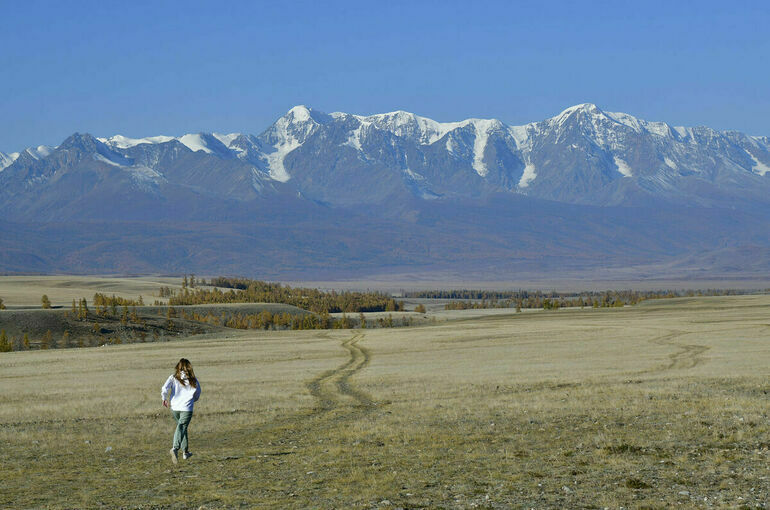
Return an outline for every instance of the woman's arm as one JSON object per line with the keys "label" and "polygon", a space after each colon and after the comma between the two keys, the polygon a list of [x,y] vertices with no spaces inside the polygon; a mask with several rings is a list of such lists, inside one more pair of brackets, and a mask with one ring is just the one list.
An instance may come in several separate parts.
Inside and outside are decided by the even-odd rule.
{"label": "woman's arm", "polygon": [[168,401],[169,397],[173,394],[173,380],[174,378],[172,374],[167,380],[161,389],[161,395],[164,407],[168,407]]}

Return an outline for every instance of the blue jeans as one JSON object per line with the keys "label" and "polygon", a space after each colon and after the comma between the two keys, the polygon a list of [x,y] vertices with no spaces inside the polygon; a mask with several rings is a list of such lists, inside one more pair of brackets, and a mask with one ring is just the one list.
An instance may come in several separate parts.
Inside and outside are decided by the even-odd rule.
{"label": "blue jeans", "polygon": [[177,425],[173,440],[173,448],[179,450],[188,451],[188,437],[187,430],[193,414],[192,411],[172,411],[172,415]]}

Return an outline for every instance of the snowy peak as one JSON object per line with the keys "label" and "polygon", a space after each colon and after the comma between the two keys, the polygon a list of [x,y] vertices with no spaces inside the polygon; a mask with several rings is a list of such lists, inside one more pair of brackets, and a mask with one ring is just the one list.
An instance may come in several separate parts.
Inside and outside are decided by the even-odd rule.
{"label": "snowy peak", "polygon": [[365,117],[356,116],[357,119],[364,124],[372,125],[381,130],[389,132],[397,136],[416,139],[419,144],[431,144],[444,136],[445,134],[456,126],[452,125],[442,124],[430,119],[418,116],[412,113],[403,111],[396,111],[382,114],[377,114]]}
{"label": "snowy peak", "polygon": [[288,110],[286,114],[285,114],[275,122],[284,125],[306,126],[309,125],[317,125],[329,123],[333,120],[331,116],[304,105],[297,105]]}
{"label": "snowy peak", "polygon": [[19,157],[19,153],[15,153],[7,154],[0,152],[0,172],[9,166]]}
{"label": "snowy peak", "polygon": [[217,133],[212,133],[213,138],[214,137],[226,147],[230,148],[233,141],[242,136],[240,133],[221,134]]}
{"label": "snowy peak", "polygon": [[261,135],[271,138],[272,144],[278,143],[282,143],[290,138],[302,144],[320,125],[325,124],[333,120],[330,116],[307,107],[303,105],[299,105],[292,108],[285,114],[281,117],[269,128]]}
{"label": "snowy peak", "polygon": [[622,113],[612,113],[603,111],[599,107],[592,103],[585,103],[568,107],[557,115],[543,122],[551,128],[560,128],[566,125],[573,126],[592,126],[597,129],[601,126],[606,129],[616,128],[620,126],[628,127],[636,131],[641,131],[646,123],[628,114]]}
{"label": "snowy peak", "polygon": [[673,127],[664,122],[652,121],[647,121],[623,112],[605,112],[593,103],[584,103],[567,108],[557,115],[545,121],[550,128],[561,128],[567,126],[591,127],[593,132],[627,129],[638,134],[647,134],[659,137],[667,137],[682,141],[688,140],[693,141],[695,137],[706,138],[712,138],[720,133],[708,128]]}
{"label": "snowy peak", "polygon": [[561,126],[571,120],[575,120],[579,121],[583,119],[595,117],[604,117],[604,112],[598,108],[594,103],[584,103],[568,107],[557,115],[546,120],[545,123],[552,126]]}
{"label": "snowy peak", "polygon": [[313,117],[311,113],[311,109],[304,105],[298,105],[293,107],[283,116],[291,122],[307,122],[313,120]]}
{"label": "snowy peak", "polygon": [[502,130],[505,126],[501,121],[494,119],[468,119],[457,122],[440,122],[405,111],[399,110],[392,112],[365,116],[355,115],[339,112],[332,113],[331,117],[335,119],[355,119],[363,127],[372,126],[380,130],[388,132],[396,136],[413,140],[422,145],[430,145],[440,140],[450,132],[470,126],[480,133],[487,133],[493,130]]}
{"label": "snowy peak", "polygon": [[263,133],[258,138],[261,146],[265,147],[265,152],[261,159],[266,162],[267,170],[271,178],[280,182],[287,182],[291,177],[284,164],[287,155],[304,144],[318,129],[322,125],[333,122],[333,117],[303,105],[299,105],[292,108]]}
{"label": "snowy peak", "polygon": [[137,139],[127,137],[120,135],[116,135],[109,138],[98,138],[98,140],[113,148],[126,149],[143,144],[156,144],[165,143],[173,140],[176,138],[169,136],[156,136]]}
{"label": "snowy peak", "polygon": [[144,144],[156,145],[176,141],[185,146],[193,152],[201,151],[207,154],[216,154],[225,157],[229,155],[229,146],[240,134],[236,133],[225,135],[214,133],[196,133],[194,134],[186,134],[179,137],[174,137],[161,135],[143,138],[131,138],[120,135],[116,135],[109,138],[98,138],[99,141],[114,149],[127,149]]}
{"label": "snowy peak", "polygon": [[188,134],[184,135],[177,140],[181,143],[194,152],[202,151],[207,154],[216,154],[222,156],[229,156],[230,152],[227,146],[220,141],[216,136],[206,133],[199,133],[195,134]]}
{"label": "snowy peak", "polygon": [[591,103],[582,103],[567,108],[555,117],[556,119],[563,118],[576,114],[587,115],[599,115],[603,113],[595,104]]}

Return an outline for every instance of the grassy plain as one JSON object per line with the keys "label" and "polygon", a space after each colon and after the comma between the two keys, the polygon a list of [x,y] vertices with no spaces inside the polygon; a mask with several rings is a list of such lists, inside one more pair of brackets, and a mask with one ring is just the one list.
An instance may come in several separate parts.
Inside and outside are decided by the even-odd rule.
{"label": "grassy plain", "polygon": [[160,286],[166,286],[177,290],[181,288],[181,279],[177,277],[121,277],[75,276],[68,275],[64,276],[0,276],[0,296],[8,307],[40,307],[42,295],[47,295],[54,306],[69,306],[72,300],[84,297],[90,301],[96,292],[136,300],[141,296],[146,304],[151,304],[156,300],[166,303],[166,299],[157,296]]}
{"label": "grassy plain", "polygon": [[[412,328],[283,332],[232,332],[163,343],[0,354],[0,507],[227,507],[346,508],[350,507],[459,508],[575,508],[766,507],[770,498],[770,427],[768,417],[770,358],[770,295],[650,301],[620,309],[538,311],[517,314],[500,310],[438,313],[439,323]],[[160,404],[159,388],[181,356],[191,359],[204,389],[189,431],[193,458],[174,467],[167,456],[174,424]]]}

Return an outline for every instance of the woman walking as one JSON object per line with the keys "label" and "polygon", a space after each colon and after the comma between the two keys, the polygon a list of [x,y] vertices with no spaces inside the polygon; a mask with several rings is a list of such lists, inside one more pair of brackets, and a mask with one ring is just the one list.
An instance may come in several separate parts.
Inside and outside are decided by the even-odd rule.
{"label": "woman walking", "polygon": [[164,407],[170,406],[174,420],[177,424],[170,453],[174,464],[178,462],[178,453],[181,448],[183,452],[183,458],[188,459],[192,454],[188,449],[188,437],[187,430],[193,414],[194,403],[199,399],[201,392],[200,384],[195,375],[191,363],[183,357],[176,365],[174,374],[169,377],[163,386],[161,392]]}

